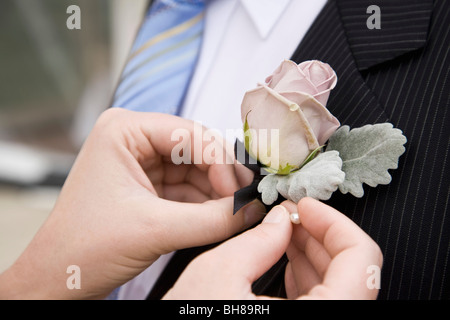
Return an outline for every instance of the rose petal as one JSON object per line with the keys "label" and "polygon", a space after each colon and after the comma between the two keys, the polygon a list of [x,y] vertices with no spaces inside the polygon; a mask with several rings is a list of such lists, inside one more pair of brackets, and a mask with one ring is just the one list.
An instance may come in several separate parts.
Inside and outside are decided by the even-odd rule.
{"label": "rose petal", "polygon": [[284,92],[280,94],[289,100],[298,104],[303,113],[307,119],[317,138],[319,144],[323,145],[340,125],[338,119],[333,116],[323,105],[312,96],[301,93],[295,92]]}
{"label": "rose petal", "polygon": [[315,94],[318,93],[315,85],[305,75],[302,70],[298,68],[297,64],[289,60],[285,60],[275,71],[272,76],[269,76],[270,82],[266,82],[270,88],[278,92],[287,91],[299,91],[311,94]]}
{"label": "rose petal", "polygon": [[287,91],[293,91],[309,93],[313,95],[317,100],[325,106],[327,102],[330,92],[335,86],[337,82],[337,78],[336,74],[329,64],[324,63],[320,61],[314,60],[309,61],[305,61],[298,65],[298,68],[303,71],[306,76],[311,82],[314,85],[315,91],[293,90],[284,90]]}
{"label": "rose petal", "polygon": [[[273,160],[270,164],[273,169],[278,170],[280,166],[284,167],[288,164],[292,166],[299,166],[309,154],[313,150],[319,146],[319,144],[308,122],[297,106],[277,93],[267,86],[262,86],[247,92],[244,97],[242,107],[242,116],[244,117],[248,113],[247,121],[250,128],[259,130],[259,134],[262,134],[261,138],[257,139],[252,135],[252,142],[262,144],[258,146],[258,158],[268,164],[268,159],[265,153],[269,150],[273,151],[278,147],[279,157],[274,154],[271,155]],[[278,129],[279,140],[274,142],[271,141],[270,129]],[[264,137],[264,132],[260,129],[267,129],[267,138]],[[253,145],[251,150],[256,150]],[[263,142],[267,142],[266,147]]]}
{"label": "rose petal", "polygon": [[310,72],[310,78],[312,82],[315,86],[319,86],[320,84],[325,82],[326,80],[330,78],[330,73],[329,73],[327,68],[325,67],[323,63],[319,63],[315,61],[309,66]]}
{"label": "rose petal", "polygon": [[[294,167],[300,165],[310,152],[324,144],[340,125],[338,120],[325,108],[331,91],[337,83],[337,77],[334,71],[328,64],[315,60],[306,61],[298,65],[294,61],[284,60],[273,74],[266,78],[266,84],[261,84],[255,89],[249,91],[245,94],[241,109],[242,122],[247,118],[249,128],[258,131],[252,133],[252,138],[250,150],[255,153],[262,163],[271,166],[275,172],[280,168],[289,165]],[[272,140],[271,134],[279,135],[279,140]],[[258,136],[262,129],[266,129],[265,135]],[[270,129],[277,129],[276,133],[271,133]]]}
{"label": "rose petal", "polygon": [[332,73],[329,78],[328,78],[323,82],[318,84],[317,87],[316,87],[319,92],[322,91],[329,90],[327,91],[334,89],[336,85],[337,81],[337,76],[333,71],[333,75]]}
{"label": "rose petal", "polygon": [[331,89],[327,89],[329,90],[325,90],[313,95],[313,97],[323,105],[326,106],[328,101]]}

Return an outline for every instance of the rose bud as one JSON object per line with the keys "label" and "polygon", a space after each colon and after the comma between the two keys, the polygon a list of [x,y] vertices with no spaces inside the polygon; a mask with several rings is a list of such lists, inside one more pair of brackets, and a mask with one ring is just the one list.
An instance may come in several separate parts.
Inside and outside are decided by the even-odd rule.
{"label": "rose bud", "polygon": [[241,116],[244,123],[245,141],[246,148],[250,155],[258,160],[270,173],[287,174],[298,169],[320,149],[341,124],[325,107],[331,90],[336,86],[337,77],[334,71],[328,64],[317,61],[306,61],[298,65],[292,61],[286,60],[266,80],[266,84],[259,84],[257,88],[249,91],[245,94],[241,108]]}

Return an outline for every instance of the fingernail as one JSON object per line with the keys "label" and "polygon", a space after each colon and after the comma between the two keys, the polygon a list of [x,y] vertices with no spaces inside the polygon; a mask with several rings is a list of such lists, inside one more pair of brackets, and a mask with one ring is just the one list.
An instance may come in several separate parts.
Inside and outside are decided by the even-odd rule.
{"label": "fingernail", "polygon": [[247,227],[253,225],[259,221],[263,218],[266,212],[265,206],[260,202],[257,200],[255,200],[246,207],[244,209],[244,216],[245,222],[244,222]]}
{"label": "fingernail", "polygon": [[297,212],[294,212],[290,214],[290,219],[293,224],[299,224],[301,223],[299,215]]}
{"label": "fingernail", "polygon": [[263,223],[280,223],[283,218],[283,216],[288,214],[288,213],[285,207],[280,205],[277,205],[268,213],[263,221]]}

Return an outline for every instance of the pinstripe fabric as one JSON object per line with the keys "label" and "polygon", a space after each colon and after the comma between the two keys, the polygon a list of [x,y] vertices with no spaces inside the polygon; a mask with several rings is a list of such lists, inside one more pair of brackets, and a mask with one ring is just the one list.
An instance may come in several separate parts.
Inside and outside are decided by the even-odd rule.
{"label": "pinstripe fabric", "polygon": [[[449,189],[449,173],[448,157],[450,137],[449,123],[450,81],[449,77],[450,63],[449,49],[450,39],[450,7],[447,1],[435,1],[427,43],[423,50],[413,52],[405,59],[380,68],[366,76],[367,82],[374,92],[384,92],[379,97],[393,123],[399,128],[403,128],[409,140],[407,150],[400,163],[400,169],[395,176],[397,182],[388,193],[392,196],[386,199],[386,211],[395,213],[388,222],[383,220],[379,229],[373,235],[379,239],[389,263],[384,274],[385,289],[382,297],[391,298],[424,299],[450,298],[449,255],[450,246]],[[393,78],[394,86],[386,82]],[[390,239],[383,242],[382,238]]]}
{"label": "pinstripe fabric", "polygon": [[[343,123],[353,127],[387,120],[403,130],[408,140],[405,154],[401,157],[398,170],[392,172],[393,181],[390,185],[374,188],[365,188],[365,197],[358,199],[336,193],[328,203],[348,215],[376,240],[385,255],[379,299],[450,299],[449,253],[450,249],[449,182],[450,175],[448,162],[449,142],[450,58],[449,53],[450,45],[450,6],[445,0],[427,1],[391,1],[339,0],[328,4],[293,57],[297,62],[313,58],[329,62],[339,76],[338,85],[331,95],[329,102],[330,109]],[[367,30],[366,25],[367,15],[364,10],[373,3],[381,7],[381,30]],[[327,39],[333,39],[334,44],[331,51]]]}
{"label": "pinstripe fabric", "polygon": [[[359,199],[336,192],[328,203],[350,217],[377,241],[385,255],[379,299],[450,299],[450,214],[449,210],[450,182],[449,154],[450,130],[449,104],[450,100],[450,6],[447,0],[384,0],[337,0],[328,2],[291,58],[298,63],[311,59],[318,59],[328,63],[334,68],[339,78],[337,86],[331,93],[327,108],[343,123],[355,128],[365,124],[389,121],[402,130],[408,139],[405,154],[400,158],[399,169],[392,172],[392,181],[391,185],[365,189],[365,196]],[[282,296],[285,258],[254,284],[254,293]],[[376,4],[381,8],[381,30],[368,30],[366,26],[367,6]]]}

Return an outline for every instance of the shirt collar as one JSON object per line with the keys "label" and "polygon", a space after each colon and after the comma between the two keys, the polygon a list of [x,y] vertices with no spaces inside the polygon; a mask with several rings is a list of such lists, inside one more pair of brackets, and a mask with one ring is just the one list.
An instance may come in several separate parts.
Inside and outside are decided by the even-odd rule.
{"label": "shirt collar", "polygon": [[240,0],[241,3],[250,17],[258,32],[262,39],[266,38],[274,27],[284,11],[291,0]]}

